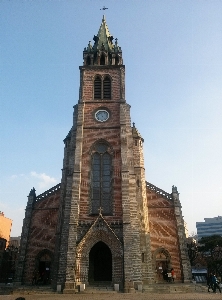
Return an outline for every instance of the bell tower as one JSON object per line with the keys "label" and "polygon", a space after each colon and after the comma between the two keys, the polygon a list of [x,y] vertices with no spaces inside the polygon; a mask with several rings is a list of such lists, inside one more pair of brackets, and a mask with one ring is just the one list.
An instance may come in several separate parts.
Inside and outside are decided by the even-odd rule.
{"label": "bell tower", "polygon": [[[64,292],[71,293],[78,283],[92,283],[100,278],[106,278],[113,283],[117,283],[126,290],[133,289],[144,280],[149,281],[152,277],[149,237],[148,214],[146,200],[146,189],[143,153],[143,140],[135,125],[131,126],[130,105],[126,103],[125,94],[125,66],[123,65],[122,52],[117,40],[110,34],[104,15],[97,35],[93,37],[94,45],[89,42],[83,53],[83,66],[80,66],[80,87],[78,104],[74,105],[73,126],[64,141],[65,147],[62,173],[59,221],[57,229],[57,240],[55,258],[56,274],[54,281],[57,285],[61,285]],[[104,263],[108,261],[106,274],[101,273],[98,259],[99,253],[103,253]]]}

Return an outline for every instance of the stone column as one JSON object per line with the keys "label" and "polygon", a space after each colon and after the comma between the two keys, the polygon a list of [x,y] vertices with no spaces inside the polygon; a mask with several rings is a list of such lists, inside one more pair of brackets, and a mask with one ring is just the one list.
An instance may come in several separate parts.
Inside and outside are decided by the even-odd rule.
{"label": "stone column", "polygon": [[124,288],[125,292],[133,292],[136,284],[141,283],[142,278],[141,269],[140,238],[140,230],[138,216],[137,214],[138,210],[138,206],[136,196],[136,183],[134,171],[133,160],[133,156],[132,145],[133,141],[132,136],[130,116],[130,106],[127,104],[121,104],[120,107],[121,138],[121,147],[122,169],[122,198],[123,220],[123,229],[124,251]]}
{"label": "stone column", "polygon": [[78,104],[78,114],[76,136],[76,145],[74,161],[74,170],[72,180],[72,194],[70,210],[69,227],[68,247],[67,256],[66,279],[65,288],[67,293],[74,288],[75,289],[76,280],[75,276],[76,258],[76,249],[77,229],[78,225],[80,204],[81,180],[82,156],[83,131],[84,111],[84,104]]}

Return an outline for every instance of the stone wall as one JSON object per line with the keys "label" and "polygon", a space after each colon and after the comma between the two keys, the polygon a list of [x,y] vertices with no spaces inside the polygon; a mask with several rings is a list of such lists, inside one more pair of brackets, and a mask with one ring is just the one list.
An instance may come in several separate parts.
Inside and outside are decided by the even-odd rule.
{"label": "stone wall", "polygon": [[53,192],[48,194],[37,197],[37,199],[33,206],[31,222],[30,224],[28,241],[26,250],[24,271],[23,276],[23,282],[27,284],[27,283],[31,283],[34,271],[37,266],[37,262],[36,259],[39,253],[44,250],[48,250],[54,257],[56,234],[56,228],[58,220],[58,213],[60,194],[60,189],[58,189]]}
{"label": "stone wall", "polygon": [[[175,213],[174,210],[174,203],[172,198],[170,194],[165,193],[158,193],[148,187],[147,188],[147,200],[149,216],[150,237],[151,245],[151,251],[152,255],[153,265],[154,272],[156,272],[155,257],[158,249],[165,251],[165,253],[169,253],[169,261],[168,268],[174,268],[176,275],[178,280],[182,280],[181,257],[178,236],[178,231]],[[164,251],[162,255],[164,256]]]}

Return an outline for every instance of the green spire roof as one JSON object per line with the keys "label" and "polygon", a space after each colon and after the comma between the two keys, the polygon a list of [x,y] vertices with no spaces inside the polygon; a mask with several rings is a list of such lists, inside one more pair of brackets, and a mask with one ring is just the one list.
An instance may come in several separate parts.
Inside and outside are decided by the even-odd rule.
{"label": "green spire roof", "polygon": [[94,44],[94,49],[97,50],[101,50],[112,51],[114,47],[114,46],[112,43],[113,37],[110,33],[108,27],[106,23],[105,16],[103,15],[102,23],[101,23],[97,36],[94,36],[95,46]]}
{"label": "green spire roof", "polygon": [[94,44],[92,46],[91,41],[89,41],[88,46],[84,48],[83,55],[84,65],[123,65],[122,52],[121,47],[119,47],[117,38],[115,39],[115,43],[113,43],[113,37],[110,33],[108,27],[106,23],[105,16],[103,16],[102,22],[99,29],[98,34],[93,36]]}

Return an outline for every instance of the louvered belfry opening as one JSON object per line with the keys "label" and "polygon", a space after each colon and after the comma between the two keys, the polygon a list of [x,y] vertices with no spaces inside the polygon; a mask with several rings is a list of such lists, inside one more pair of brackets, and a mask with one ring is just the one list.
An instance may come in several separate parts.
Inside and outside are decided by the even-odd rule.
{"label": "louvered belfry opening", "polygon": [[119,63],[119,57],[117,55],[115,58],[115,65],[118,65]]}
{"label": "louvered belfry opening", "polygon": [[107,76],[106,76],[103,83],[103,98],[106,99],[111,99],[111,81],[109,77]]}
{"label": "louvered belfry opening", "polygon": [[91,64],[91,60],[90,56],[88,56],[86,62],[87,65],[90,65]]}
{"label": "louvered belfry opening", "polygon": [[100,65],[105,65],[105,55],[102,53],[100,60]]}
{"label": "louvered belfry opening", "polygon": [[101,88],[102,82],[100,77],[98,75],[95,79],[94,84],[94,99],[101,99]]}

